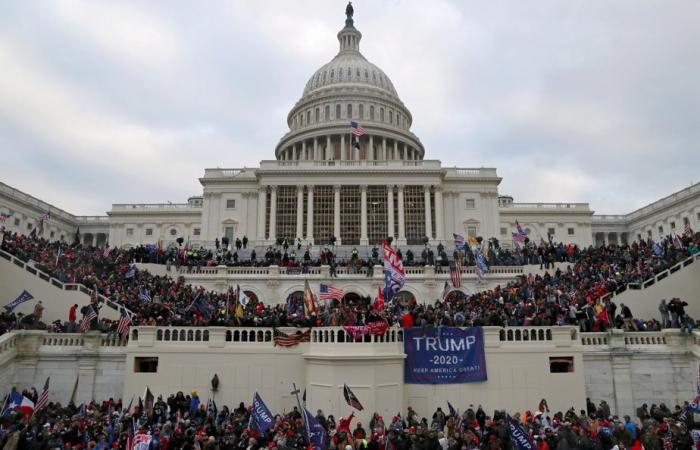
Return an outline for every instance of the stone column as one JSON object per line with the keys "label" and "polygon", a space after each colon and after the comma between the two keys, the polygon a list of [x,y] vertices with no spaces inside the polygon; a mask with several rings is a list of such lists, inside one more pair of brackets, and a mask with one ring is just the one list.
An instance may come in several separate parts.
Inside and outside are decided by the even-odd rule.
{"label": "stone column", "polygon": [[257,232],[257,236],[258,244],[262,244],[265,240],[265,231],[266,225],[265,221],[266,217],[266,195],[267,189],[263,186],[258,187],[258,211]]}
{"label": "stone column", "polygon": [[445,239],[444,234],[443,202],[442,195],[442,190],[441,186],[435,186],[434,192],[435,206],[436,224],[436,228],[435,233],[437,241],[441,241]]}
{"label": "stone column", "polygon": [[394,140],[394,144],[393,151],[392,159],[397,160],[395,159],[399,159],[398,156],[398,141]]}
{"label": "stone column", "polygon": [[336,238],[336,245],[341,245],[340,228],[340,191],[341,185],[334,185],[334,235]]}
{"label": "stone column", "polygon": [[268,240],[275,241],[277,237],[276,234],[276,194],[277,186],[270,186],[271,195],[270,202],[270,218],[269,233]]}
{"label": "stone column", "polygon": [[382,150],[381,159],[384,160],[388,160],[386,152],[386,138],[382,138]]}
{"label": "stone column", "polygon": [[297,185],[297,204],[296,227],[296,238],[303,238],[303,211],[304,189],[304,185]]}
{"label": "stone column", "polygon": [[398,243],[400,245],[406,245],[405,227],[404,206],[404,185],[398,185],[398,199],[397,197],[398,205],[398,232],[399,230]]}
{"label": "stone column", "polygon": [[300,160],[307,160],[308,158],[308,156],[306,152],[307,150],[306,145],[306,141],[304,140],[302,141],[301,156]]}
{"label": "stone column", "polygon": [[376,158],[374,146],[373,141],[373,137],[371,134],[369,137],[369,147],[366,153],[367,153],[367,160],[375,160]]}
{"label": "stone column", "polygon": [[91,242],[92,247],[95,247],[97,242],[97,238],[96,233],[93,233],[92,236],[92,244]]}
{"label": "stone column", "polygon": [[310,184],[307,188],[307,234],[306,238],[309,243],[313,243],[313,220],[314,210],[313,206],[314,198],[314,186]]}
{"label": "stone column", "polygon": [[405,160],[410,160],[409,155],[409,149],[406,143],[404,143],[403,146],[403,156]]}
{"label": "stone column", "polygon": [[326,152],[325,158],[326,160],[330,160],[334,159],[334,157],[332,153],[331,144],[331,136],[327,134],[326,139],[326,148],[325,152]]}
{"label": "stone column", "polygon": [[387,204],[388,218],[387,222],[388,226],[388,236],[397,237],[394,236],[395,232],[394,213],[394,200],[393,202],[394,196],[393,197],[394,186],[389,184],[387,192]]}
{"label": "stone column", "polygon": [[367,214],[367,185],[361,185],[361,228],[360,245],[368,245]]}
{"label": "stone column", "polygon": [[313,160],[318,160],[320,159],[318,153],[318,139],[315,137],[313,141]]}
{"label": "stone column", "polygon": [[344,160],[346,159],[345,150],[345,138],[344,134],[341,134],[340,136],[341,140],[340,151],[340,160]]}
{"label": "stone column", "polygon": [[424,188],[425,217],[425,232],[427,237],[431,240],[433,239],[432,232],[432,224],[430,196],[430,191],[431,185],[425,185]]}

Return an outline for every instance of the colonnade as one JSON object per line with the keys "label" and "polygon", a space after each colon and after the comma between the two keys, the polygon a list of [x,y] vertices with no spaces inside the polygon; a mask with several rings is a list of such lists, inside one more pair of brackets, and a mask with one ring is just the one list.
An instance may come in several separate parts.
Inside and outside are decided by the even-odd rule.
{"label": "colonnade", "polygon": [[[260,186],[258,198],[258,241],[274,241],[277,237],[277,185]],[[387,221],[388,235],[396,238],[399,244],[406,244],[405,206],[404,193],[405,185],[387,185]],[[425,208],[425,234],[430,238],[440,241],[444,240],[444,226],[442,190],[440,186],[423,185]],[[297,185],[296,232],[295,238],[305,239],[310,242],[314,242],[314,185]],[[360,245],[368,245],[368,225],[367,184],[359,185],[361,206],[360,219]],[[336,238],[338,245],[342,244],[340,212],[341,198],[341,185],[333,185],[333,234]],[[432,222],[431,191],[434,195],[435,209],[435,234],[432,229]],[[398,214],[398,233],[395,237],[395,220],[394,193],[396,193]],[[306,230],[304,230],[304,197],[306,189]],[[270,195],[269,216],[267,212],[267,194],[268,190]]]}
{"label": "colonnade", "polygon": [[[361,160],[360,150],[352,145],[352,138],[350,134],[342,134],[340,135],[327,135],[323,137],[316,137],[299,141],[287,146],[277,154],[279,160],[290,161],[335,160],[335,144],[340,143],[340,160]],[[417,160],[421,159],[420,151],[409,144],[395,139],[388,139],[384,137],[370,135],[366,134],[358,138],[361,146],[365,151],[364,159],[374,161],[401,160]]]}

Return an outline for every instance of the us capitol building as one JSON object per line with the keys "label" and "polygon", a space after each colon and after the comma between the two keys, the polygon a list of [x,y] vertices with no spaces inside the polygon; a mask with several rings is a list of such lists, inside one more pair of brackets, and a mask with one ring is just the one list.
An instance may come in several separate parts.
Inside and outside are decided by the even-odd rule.
{"label": "us capitol building", "polygon": [[[227,236],[230,241],[246,236],[253,246],[262,247],[272,244],[280,237],[314,244],[316,249],[328,244],[333,236],[341,249],[374,245],[391,235],[398,246],[423,245],[426,237],[433,246],[442,241],[449,249],[453,233],[469,236],[497,237],[507,247],[517,219],[534,242],[553,234],[554,240],[586,246],[594,244],[620,243],[681,230],[687,221],[696,230],[700,222],[700,200],[698,184],[626,216],[595,216],[587,203],[516,203],[511,196],[498,194],[500,179],[495,168],[472,168],[444,167],[439,160],[426,159],[426,148],[411,130],[412,114],[400,98],[389,77],[360,53],[361,32],[354,26],[352,11],[348,9],[344,27],[338,32],[339,53],[310,76],[301,97],[286,117],[289,129],[274,148],[275,159],[261,161],[259,168],[208,168],[200,180],[204,192],[180,204],[114,204],[106,216],[75,216],[6,185],[0,185],[0,212],[12,217],[5,224],[9,230],[27,233],[35,226],[41,213],[52,212],[44,238],[70,240],[78,226],[85,244],[125,247],[162,242],[167,247],[181,237],[192,245],[213,246],[214,240]],[[357,138],[351,134],[351,122],[356,122],[365,132]]]}

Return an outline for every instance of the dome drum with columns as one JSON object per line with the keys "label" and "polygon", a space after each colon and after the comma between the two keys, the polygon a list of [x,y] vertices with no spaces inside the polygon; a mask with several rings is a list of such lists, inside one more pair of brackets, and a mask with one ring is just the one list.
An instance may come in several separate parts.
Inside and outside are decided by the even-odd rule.
{"label": "dome drum with columns", "polygon": [[[301,98],[289,113],[287,120],[290,131],[283,136],[276,148],[275,155],[278,160],[364,160],[375,161],[398,160],[421,160],[424,156],[424,148],[420,141],[410,130],[412,116],[399,97],[391,81],[381,69],[368,61],[359,51],[359,45],[362,35],[354,26],[353,17],[349,15],[343,29],[338,33],[339,53],[329,62],[316,71],[308,81]],[[359,149],[352,145],[350,134],[350,121],[357,121],[367,133],[359,138]]]}

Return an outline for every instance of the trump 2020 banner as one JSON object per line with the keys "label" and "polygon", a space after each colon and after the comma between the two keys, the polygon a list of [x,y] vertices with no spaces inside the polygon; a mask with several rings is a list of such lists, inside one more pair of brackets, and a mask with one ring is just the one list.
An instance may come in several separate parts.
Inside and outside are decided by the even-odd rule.
{"label": "trump 2020 banner", "polygon": [[404,330],[404,350],[406,354],[404,365],[404,382],[411,384],[450,384],[483,381],[487,380],[484,345],[483,329],[479,327],[465,329],[448,327],[439,328],[410,328]]}

